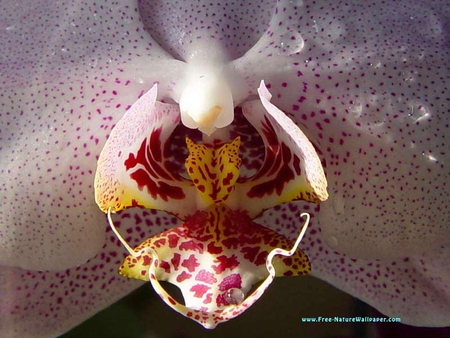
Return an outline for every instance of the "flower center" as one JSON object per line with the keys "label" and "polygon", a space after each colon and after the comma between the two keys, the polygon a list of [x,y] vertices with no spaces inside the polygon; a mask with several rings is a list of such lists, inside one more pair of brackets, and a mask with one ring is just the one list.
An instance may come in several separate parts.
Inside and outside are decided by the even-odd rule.
{"label": "flower center", "polygon": [[[264,144],[264,162],[254,175],[239,177],[242,160],[239,156],[240,136],[228,144],[219,132],[211,137],[204,137],[205,144],[197,144],[185,138],[189,154],[184,163],[188,177],[173,169],[176,158],[167,151],[171,136],[181,118],[177,106],[156,101],[157,89],[156,85],[133,105],[112,132],[100,156],[95,180],[96,200],[100,208],[107,213],[111,228],[129,253],[119,270],[123,276],[149,281],[160,297],[173,309],[209,328],[235,317],[247,309],[260,298],[275,276],[290,276],[307,274],[311,271],[308,259],[298,247],[309,222],[309,214],[301,214],[306,220],[295,243],[278,233],[252,221],[262,212],[279,204],[299,199],[319,203],[327,198],[326,180],[320,160],[312,144],[297,126],[286,115],[270,102],[271,96],[262,82],[258,92],[261,100],[245,102],[242,107],[242,114],[260,135]],[[194,86],[187,86],[183,95],[188,108],[201,104],[187,115],[198,128],[212,132],[222,125],[226,104],[230,104],[231,115],[225,114],[231,123],[233,113],[231,95],[224,102],[220,93],[229,91],[225,82],[213,72],[193,80]],[[114,226],[110,213],[137,206],[145,208],[164,210],[178,217],[181,224],[148,239],[134,249],[128,245]],[[185,304],[180,304],[162,288],[158,281],[167,281],[181,288]],[[210,105],[206,101],[189,103],[189,90],[200,97],[211,90]],[[255,156],[244,148],[241,153],[249,160]],[[262,281],[261,285],[247,296],[253,285]],[[210,85],[201,84],[195,88],[196,82],[205,79]],[[196,92],[193,88],[203,89]]]}

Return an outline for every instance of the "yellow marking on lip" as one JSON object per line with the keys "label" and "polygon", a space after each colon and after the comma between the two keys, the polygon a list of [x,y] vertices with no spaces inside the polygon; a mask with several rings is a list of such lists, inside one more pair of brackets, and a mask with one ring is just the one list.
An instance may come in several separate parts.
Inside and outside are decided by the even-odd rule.
{"label": "yellow marking on lip", "polygon": [[186,139],[189,155],[185,163],[188,175],[192,180],[197,189],[197,191],[207,206],[212,204],[225,203],[234,188],[237,180],[239,176],[241,160],[238,152],[240,144],[240,138],[238,137],[230,143],[225,144],[218,149],[214,149],[213,147],[200,144],[196,144],[188,138]]}

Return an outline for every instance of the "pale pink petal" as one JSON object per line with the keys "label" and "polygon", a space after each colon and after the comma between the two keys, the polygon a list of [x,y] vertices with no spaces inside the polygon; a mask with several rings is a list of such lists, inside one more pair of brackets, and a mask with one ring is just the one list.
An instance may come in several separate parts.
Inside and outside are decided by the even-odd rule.
{"label": "pale pink petal", "polygon": [[[403,1],[387,6],[382,3],[361,4],[354,2],[339,6],[321,0],[289,10],[287,2],[279,5],[268,32],[248,54],[232,65],[246,73],[249,94],[260,78],[264,78],[273,96],[272,102],[295,120],[319,149],[329,184],[330,199],[314,212],[313,229],[308,235],[309,245],[302,248],[311,256],[314,274],[376,307],[389,316],[402,317],[402,321],[408,324],[442,326],[449,325],[450,305],[448,256],[449,232],[449,205],[448,180],[450,176],[448,144],[449,109],[448,104],[449,52],[448,19],[450,9],[445,1],[411,2]],[[284,234],[295,232],[299,212],[312,210],[309,205],[290,205],[265,212],[265,224]]]}
{"label": "pale pink petal", "polygon": [[[67,270],[46,272],[30,271],[12,267],[1,267],[0,272],[0,336],[5,338],[26,337],[55,337],[74,327],[96,313],[124,296],[143,284],[138,281],[125,278],[118,274],[119,267],[125,256],[123,248],[112,231],[108,231],[106,242],[100,253],[81,266]],[[126,211],[121,213],[119,218],[115,216],[115,224],[130,244],[136,246],[146,238],[171,227],[177,219],[162,212],[150,211]]]}
{"label": "pale pink petal", "polygon": [[2,17],[0,33],[2,52],[0,67],[0,126],[0,192],[3,198],[0,214],[0,264],[33,269],[58,269],[82,264],[100,250],[104,242],[105,218],[94,202],[93,181],[97,158],[111,129],[133,102],[157,80],[164,78],[160,86],[162,96],[170,95],[172,74],[180,71],[180,62],[171,60],[167,54],[160,49],[146,32],[132,1],[119,1],[107,6],[89,1],[58,2],[1,1],[0,8]]}
{"label": "pale pink petal", "polygon": [[[328,181],[330,198],[321,208],[320,219],[324,239],[338,251],[360,258],[393,258],[422,253],[443,245],[449,240],[450,198],[448,183],[450,175],[448,142],[450,117],[448,93],[449,65],[448,5],[445,0],[421,2],[398,1],[391,5],[379,2],[369,4],[354,2],[337,5],[326,1],[306,2],[294,6],[287,2],[279,3],[267,34],[242,58],[233,62],[230,68],[246,74],[248,94],[253,93],[260,79],[264,79],[273,96],[272,103],[292,117],[321,152]],[[285,50],[281,47],[289,43],[291,47]]]}
{"label": "pale pink petal", "polygon": [[199,3],[188,1],[167,0],[169,1],[139,1],[139,8],[144,24],[153,38],[166,50],[179,59],[187,61],[197,57],[212,61],[219,59],[224,60],[231,60],[241,56],[253,45],[264,32],[273,13],[276,1],[270,0],[233,2],[229,1],[215,0]]}
{"label": "pale pink petal", "polygon": [[[312,275],[322,279],[373,306],[386,315],[392,317],[400,317],[403,324],[419,326],[450,326],[450,279],[449,242],[426,253],[413,256],[406,255],[394,260],[366,260],[341,254],[329,248],[323,239],[317,218],[313,217],[304,240],[299,247],[306,252],[311,261],[312,267]],[[258,222],[286,235],[292,240],[296,237],[302,221],[298,215],[306,210],[314,216],[318,210],[310,210],[309,206],[303,203],[289,203],[267,211]]]}

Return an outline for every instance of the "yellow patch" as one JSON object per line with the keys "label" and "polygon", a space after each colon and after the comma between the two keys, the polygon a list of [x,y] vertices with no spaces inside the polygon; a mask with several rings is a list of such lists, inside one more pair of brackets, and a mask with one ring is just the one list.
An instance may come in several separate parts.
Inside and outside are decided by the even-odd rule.
{"label": "yellow patch", "polygon": [[186,139],[189,155],[185,163],[188,175],[192,180],[199,194],[206,205],[217,204],[224,203],[235,188],[235,184],[239,176],[239,170],[241,162],[238,152],[240,144],[240,139],[238,136],[233,142],[225,144],[221,147],[217,149],[203,145],[196,144],[188,138]]}

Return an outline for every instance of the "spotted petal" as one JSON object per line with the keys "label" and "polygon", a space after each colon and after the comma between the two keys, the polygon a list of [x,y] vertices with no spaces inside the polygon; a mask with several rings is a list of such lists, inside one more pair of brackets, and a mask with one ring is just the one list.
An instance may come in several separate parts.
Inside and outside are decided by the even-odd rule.
{"label": "spotted petal", "polygon": [[[140,286],[140,282],[123,278],[117,274],[117,269],[123,258],[123,248],[113,234],[109,233],[101,254],[97,255],[81,266],[61,271],[29,271],[14,267],[1,267],[0,272],[0,337],[5,338],[28,337],[39,337],[43,338],[56,337],[81,323],[97,312],[107,307]],[[129,209],[122,212],[119,217],[115,216],[116,226],[127,235],[127,240],[134,246],[138,244],[156,232],[160,232],[174,226],[174,217],[163,212],[134,210]]]}
{"label": "spotted petal", "polygon": [[[338,245],[334,249],[352,256],[370,259],[395,259],[407,254],[416,255],[446,244],[449,237],[450,199],[448,180],[450,173],[448,143],[449,108],[448,88],[450,51],[448,26],[449,6],[446,0],[434,0],[423,2],[397,1],[390,6],[380,1],[372,2],[368,12],[365,2],[349,2],[341,6],[325,1],[305,2],[279,2],[268,31],[244,57],[234,62],[233,66],[246,74],[249,90],[263,78],[273,94],[272,102],[301,126],[320,152],[326,169],[330,198],[321,207],[320,218],[324,239],[332,246],[337,243],[330,238],[338,238]],[[290,52],[281,50],[281,45],[293,47]]]}
{"label": "spotted petal", "polygon": [[[319,222],[313,218],[308,230],[308,235],[302,243],[302,248],[308,256],[312,265],[312,275],[324,280],[373,306],[388,317],[400,317],[403,324],[418,326],[450,326],[450,280],[449,269],[450,243],[423,254],[415,256],[404,256],[394,260],[366,260],[347,256],[331,249],[323,239]],[[306,206],[299,203],[282,204],[277,210],[272,209],[266,212],[258,222],[283,234],[288,238],[293,239],[297,236],[297,229],[291,225],[298,215]]]}
{"label": "spotted petal", "polygon": [[139,206],[150,209],[157,209],[170,212],[182,218],[196,210],[195,189],[191,183],[173,171],[174,166],[167,154],[168,147],[167,142],[173,131],[180,121],[180,113],[177,105],[160,103],[156,101],[157,91],[157,84],[137,101],[133,105],[114,128],[100,155],[95,180],[95,191],[97,203],[102,211],[119,211],[127,207],[135,207]]}
{"label": "spotted petal", "polygon": [[0,67],[0,193],[3,199],[0,209],[0,265],[17,266],[33,270],[62,269],[82,264],[99,252],[104,244],[106,225],[104,215],[95,204],[92,188],[97,158],[112,128],[141,93],[148,90],[156,80],[160,83],[160,96],[166,96],[175,73],[180,76],[180,63],[163,51],[145,31],[137,9],[137,2],[116,1],[109,6],[102,3],[90,1],[62,2],[36,1],[5,1],[0,2],[0,44],[2,48]]}
{"label": "spotted petal", "polygon": [[[326,200],[329,196],[326,190],[327,184],[322,165],[314,147],[306,136],[297,125],[275,106],[270,103],[271,95],[262,81],[258,91],[261,102],[255,100],[243,104],[243,114],[258,131],[263,139],[266,152],[264,161],[262,166],[255,175],[241,184],[237,185],[235,193],[245,204],[245,209],[249,211],[250,216],[254,217],[270,207],[286,202],[300,199],[316,203]],[[249,204],[243,201],[248,198],[258,202]]]}

